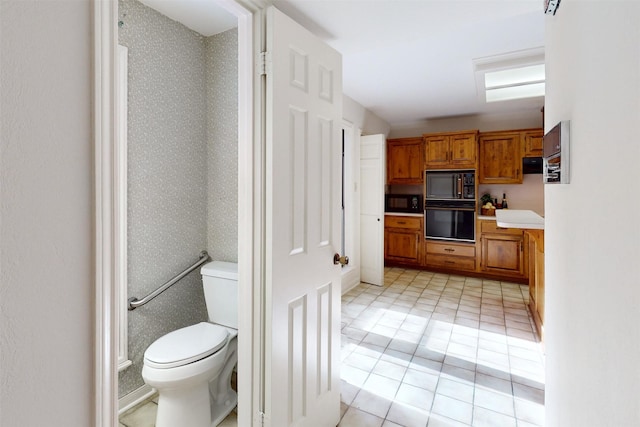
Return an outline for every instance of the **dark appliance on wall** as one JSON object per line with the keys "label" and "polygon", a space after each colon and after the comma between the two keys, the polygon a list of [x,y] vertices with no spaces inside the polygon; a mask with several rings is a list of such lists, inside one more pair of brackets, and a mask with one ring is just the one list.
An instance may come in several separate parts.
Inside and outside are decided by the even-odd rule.
{"label": "dark appliance on wall", "polygon": [[475,242],[476,207],[475,194],[475,170],[448,170],[446,171],[425,171],[425,208],[424,212],[425,230],[425,238],[430,239]]}
{"label": "dark appliance on wall", "polygon": [[523,174],[543,174],[543,157],[523,157]]}
{"label": "dark appliance on wall", "polygon": [[457,202],[432,200],[427,200],[425,207],[425,238],[430,239],[462,241],[467,242],[475,242],[475,226],[476,220],[475,201],[461,201]]}
{"label": "dark appliance on wall", "polygon": [[404,213],[415,213],[419,214],[423,213],[422,195],[414,194],[385,194],[385,212]]}
{"label": "dark appliance on wall", "polygon": [[425,171],[425,195],[426,199],[439,200],[458,200],[462,199],[471,200],[475,200],[475,170],[443,170],[441,171]]}
{"label": "dark appliance on wall", "polygon": [[570,121],[561,121],[544,136],[543,149],[544,156],[543,161],[543,180],[545,184],[569,184],[569,165]]}

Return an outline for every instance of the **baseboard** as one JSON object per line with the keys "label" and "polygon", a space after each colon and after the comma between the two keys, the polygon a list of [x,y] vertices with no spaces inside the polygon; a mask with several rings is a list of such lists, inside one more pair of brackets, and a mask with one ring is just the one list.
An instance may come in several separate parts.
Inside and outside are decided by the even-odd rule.
{"label": "baseboard", "polygon": [[118,416],[122,415],[123,413],[148,399],[152,397],[156,394],[156,391],[157,390],[146,384],[143,386],[124,396],[118,400]]}
{"label": "baseboard", "polygon": [[342,282],[341,291],[342,295],[343,295],[355,287],[360,283],[360,278],[359,269],[354,267],[350,266],[344,269],[341,278]]}

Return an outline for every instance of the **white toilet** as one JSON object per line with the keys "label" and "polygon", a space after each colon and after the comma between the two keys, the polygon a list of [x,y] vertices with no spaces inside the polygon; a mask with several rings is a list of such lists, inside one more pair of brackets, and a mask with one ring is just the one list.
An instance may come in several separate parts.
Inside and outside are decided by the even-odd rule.
{"label": "white toilet", "polygon": [[151,344],[145,352],[142,374],[145,383],[157,389],[159,396],[156,427],[209,427],[216,426],[233,410],[237,403],[237,393],[231,388],[230,379],[237,362],[237,264],[218,261],[213,261],[204,265],[201,270],[209,322],[204,322],[171,332],[161,337]]}

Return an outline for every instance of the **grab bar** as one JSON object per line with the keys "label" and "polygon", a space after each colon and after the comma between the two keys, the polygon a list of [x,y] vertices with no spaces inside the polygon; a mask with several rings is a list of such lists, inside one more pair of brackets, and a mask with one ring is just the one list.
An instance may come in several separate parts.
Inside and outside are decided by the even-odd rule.
{"label": "grab bar", "polygon": [[159,295],[201,265],[208,261],[209,257],[207,251],[202,251],[199,255],[199,260],[194,264],[164,284],[154,291],[143,298],[139,300],[135,297],[128,298],[128,310],[131,311],[140,306],[144,305]]}

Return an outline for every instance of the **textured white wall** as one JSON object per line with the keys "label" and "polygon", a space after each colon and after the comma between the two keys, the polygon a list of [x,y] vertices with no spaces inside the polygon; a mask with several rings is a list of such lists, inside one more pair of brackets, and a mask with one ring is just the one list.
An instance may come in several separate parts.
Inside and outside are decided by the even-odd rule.
{"label": "textured white wall", "polygon": [[343,97],[343,119],[353,124],[356,129],[361,129],[363,135],[381,134],[388,135],[390,131],[390,125],[385,121],[349,97],[345,95]]}
{"label": "textured white wall", "polygon": [[0,426],[88,426],[92,424],[93,392],[93,296],[94,282],[92,272],[92,197],[91,62],[91,18],[89,1],[10,1],[0,1],[0,107],[1,113],[0,150]]}
{"label": "textured white wall", "polygon": [[504,130],[534,128],[542,127],[542,114],[538,108],[533,110],[515,111],[506,113],[496,114],[471,115],[440,118],[427,120],[422,124],[415,124],[393,128],[388,136],[391,138],[397,138],[419,136],[425,133],[456,131],[472,129],[477,129],[482,132]]}
{"label": "textured white wall", "polygon": [[548,130],[560,120],[571,119],[571,183],[567,185],[549,185],[545,186],[546,338],[546,427],[640,426],[640,365],[638,361],[640,349],[640,200],[635,191],[640,180],[638,126],[640,122],[640,2],[589,2],[568,0],[562,2],[557,14],[546,18],[546,35],[547,85],[545,126]]}

